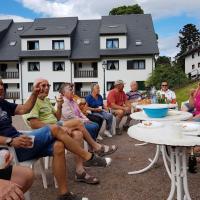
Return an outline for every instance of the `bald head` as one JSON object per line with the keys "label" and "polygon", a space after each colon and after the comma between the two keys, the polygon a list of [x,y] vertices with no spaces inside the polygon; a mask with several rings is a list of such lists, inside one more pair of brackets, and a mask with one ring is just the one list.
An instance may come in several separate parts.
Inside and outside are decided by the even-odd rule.
{"label": "bald head", "polygon": [[132,81],[130,85],[131,89],[131,91],[137,91],[138,89],[138,85],[136,81]]}
{"label": "bald head", "polygon": [[48,80],[41,77],[36,79],[35,78],[34,85],[34,86],[38,84],[39,82],[43,83],[41,82],[48,82]]}

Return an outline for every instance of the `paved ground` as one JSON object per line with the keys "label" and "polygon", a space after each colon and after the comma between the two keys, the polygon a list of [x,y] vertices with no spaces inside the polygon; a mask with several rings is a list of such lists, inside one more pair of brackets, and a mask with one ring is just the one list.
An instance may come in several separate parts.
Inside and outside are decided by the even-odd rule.
{"label": "paved ground", "polygon": [[[132,139],[125,133],[121,136],[116,136],[112,138],[107,138],[102,141],[106,144],[116,144],[119,148],[117,152],[111,156],[113,160],[112,166],[104,169],[91,168],[87,170],[94,175],[99,177],[101,181],[100,185],[96,186],[87,185],[83,183],[78,183],[74,182],[74,163],[71,153],[67,157],[68,172],[69,174],[68,181],[70,190],[76,193],[87,196],[91,200],[162,200],[167,199],[170,188],[170,182],[167,174],[164,168],[161,158],[155,167],[146,173],[138,175],[128,175],[127,171],[139,169],[148,164],[147,159],[153,156],[155,149],[155,145],[149,145],[141,147],[135,147],[134,144],[138,142]],[[31,189],[32,200],[55,200],[56,198],[57,192],[53,184],[53,179],[51,174],[51,170],[47,171],[48,181],[48,189],[43,189],[42,182],[40,175],[36,174],[36,179]],[[190,192],[193,200],[200,200],[200,171],[196,174],[188,174]],[[22,119],[19,117],[14,117],[13,122],[18,129],[26,129]]]}

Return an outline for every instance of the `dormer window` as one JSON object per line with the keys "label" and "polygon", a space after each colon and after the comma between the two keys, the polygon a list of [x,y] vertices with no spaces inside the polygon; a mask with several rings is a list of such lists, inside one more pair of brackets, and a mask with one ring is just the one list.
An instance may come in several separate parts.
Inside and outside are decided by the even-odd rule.
{"label": "dormer window", "polygon": [[53,40],[52,43],[52,49],[55,50],[64,50],[64,40]]}
{"label": "dormer window", "polygon": [[39,50],[39,41],[27,41],[27,49],[30,50]]}
{"label": "dormer window", "polygon": [[114,49],[119,48],[119,39],[117,38],[108,38],[110,39],[106,39],[106,48],[109,49]]}

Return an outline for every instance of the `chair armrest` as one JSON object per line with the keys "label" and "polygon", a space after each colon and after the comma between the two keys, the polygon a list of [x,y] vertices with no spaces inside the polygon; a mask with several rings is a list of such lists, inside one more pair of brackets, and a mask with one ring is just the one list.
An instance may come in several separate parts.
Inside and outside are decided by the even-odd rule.
{"label": "chair armrest", "polygon": [[0,145],[0,148],[4,148],[8,149],[8,150],[13,156],[13,162],[16,164],[20,163],[19,162],[16,154],[15,149],[16,148],[5,145]]}

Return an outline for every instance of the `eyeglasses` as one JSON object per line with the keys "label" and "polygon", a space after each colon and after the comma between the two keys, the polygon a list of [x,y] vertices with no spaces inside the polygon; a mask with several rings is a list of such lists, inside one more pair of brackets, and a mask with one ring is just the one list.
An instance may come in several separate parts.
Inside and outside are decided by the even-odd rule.
{"label": "eyeglasses", "polygon": [[169,85],[160,85],[163,87],[167,87]]}
{"label": "eyeglasses", "polygon": [[40,85],[44,88],[46,87],[50,88],[52,86],[49,84],[44,84]]}

